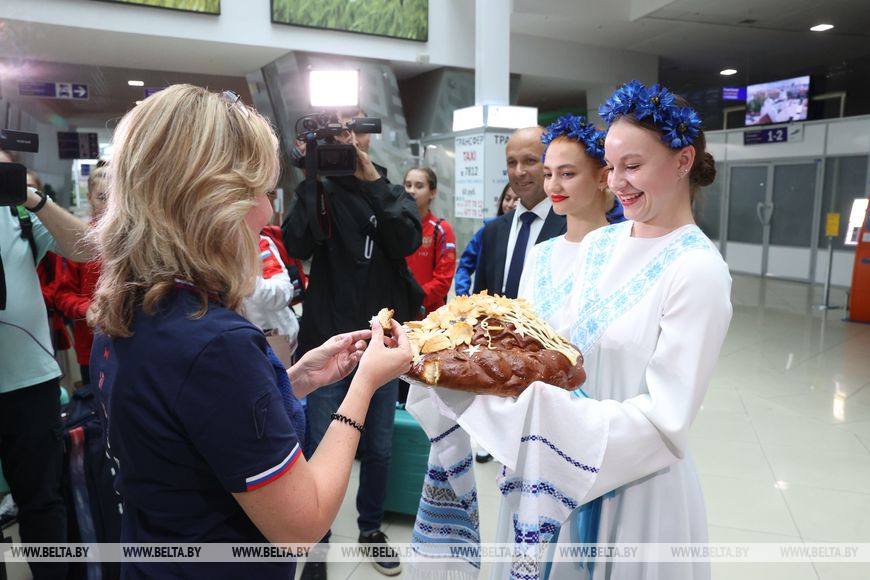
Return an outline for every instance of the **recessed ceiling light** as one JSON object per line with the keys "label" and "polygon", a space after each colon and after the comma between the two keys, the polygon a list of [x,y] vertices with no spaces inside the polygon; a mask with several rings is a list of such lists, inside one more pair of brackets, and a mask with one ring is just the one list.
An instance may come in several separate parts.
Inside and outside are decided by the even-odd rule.
{"label": "recessed ceiling light", "polygon": [[731,68],[727,68],[720,71],[720,75],[726,76],[730,76],[736,74],[737,74],[738,70]]}
{"label": "recessed ceiling light", "polygon": [[830,30],[834,28],[834,25],[830,24],[819,24],[814,26],[813,26],[809,29],[814,32],[822,32]]}
{"label": "recessed ceiling light", "polygon": [[144,101],[140,100],[136,100],[138,101],[135,101],[135,103],[137,106],[141,104]]}
{"label": "recessed ceiling light", "polygon": [[139,87],[144,86],[144,81],[138,80],[128,80],[128,85],[131,86],[135,86]]}

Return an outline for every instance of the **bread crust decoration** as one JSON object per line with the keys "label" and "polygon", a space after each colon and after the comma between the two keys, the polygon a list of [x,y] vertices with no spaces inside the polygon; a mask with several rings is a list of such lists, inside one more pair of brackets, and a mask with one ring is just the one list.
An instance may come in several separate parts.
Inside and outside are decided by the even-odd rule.
{"label": "bread crust decoration", "polygon": [[485,292],[476,295],[459,297],[430,314],[424,320],[405,323],[415,359],[408,377],[428,385],[502,396],[517,396],[533,382],[540,381],[573,391],[586,381],[582,354],[541,319],[524,299],[509,299],[498,295],[490,296]]}

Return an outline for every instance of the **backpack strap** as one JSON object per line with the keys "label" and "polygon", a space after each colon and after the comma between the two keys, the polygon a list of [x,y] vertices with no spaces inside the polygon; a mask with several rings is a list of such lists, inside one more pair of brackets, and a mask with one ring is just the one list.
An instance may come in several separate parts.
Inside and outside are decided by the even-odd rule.
{"label": "backpack strap", "polygon": [[[38,261],[38,251],[33,234],[33,223],[29,213],[24,206],[18,205],[17,207],[17,215],[21,229],[21,237],[28,241],[34,262],[34,266]],[[16,213],[15,208],[12,213]]]}

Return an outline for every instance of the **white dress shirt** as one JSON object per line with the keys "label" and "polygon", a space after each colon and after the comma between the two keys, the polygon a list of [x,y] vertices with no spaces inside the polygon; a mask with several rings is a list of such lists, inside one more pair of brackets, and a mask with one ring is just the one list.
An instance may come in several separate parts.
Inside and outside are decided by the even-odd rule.
{"label": "white dress shirt", "polygon": [[539,217],[530,224],[530,233],[527,245],[525,258],[528,258],[529,253],[536,243],[552,205],[551,199],[547,196],[540,202],[530,210],[525,208],[520,202],[517,206],[514,214],[508,241],[504,270],[503,281],[501,291],[504,292],[505,287],[509,273],[509,269],[514,250],[521,225],[519,218],[521,214],[528,212],[533,212]]}

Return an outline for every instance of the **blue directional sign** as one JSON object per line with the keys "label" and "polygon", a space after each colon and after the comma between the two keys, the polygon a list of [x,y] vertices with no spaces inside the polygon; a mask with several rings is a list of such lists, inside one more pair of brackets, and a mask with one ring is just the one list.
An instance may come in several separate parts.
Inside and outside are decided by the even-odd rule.
{"label": "blue directional sign", "polygon": [[52,98],[56,98],[56,84],[53,82],[31,82],[23,81],[18,84],[19,90],[19,96],[43,97]]}
{"label": "blue directional sign", "polygon": [[144,98],[147,98],[156,93],[164,89],[166,87],[147,87],[145,88],[144,89]]}
{"label": "blue directional sign", "polygon": [[88,84],[65,82],[45,82],[23,81],[19,83],[19,96],[62,99],[81,100],[87,100],[89,96]]}
{"label": "blue directional sign", "polygon": [[779,143],[784,143],[788,142],[788,137],[789,131],[785,126],[778,128],[771,128],[752,131],[745,131],[743,135],[744,137],[744,145],[770,144]]}
{"label": "blue directional sign", "polygon": [[72,87],[72,83],[57,83],[57,93],[56,98],[63,99],[73,99]]}
{"label": "blue directional sign", "polygon": [[78,99],[87,100],[89,95],[88,86],[89,85],[77,83],[72,83],[72,93],[74,99]]}
{"label": "blue directional sign", "polygon": [[746,101],[746,87],[722,87],[722,100],[742,101]]}

